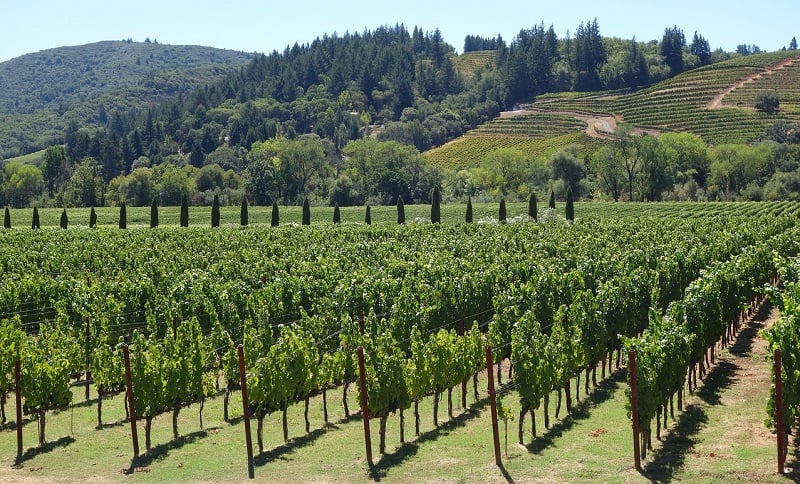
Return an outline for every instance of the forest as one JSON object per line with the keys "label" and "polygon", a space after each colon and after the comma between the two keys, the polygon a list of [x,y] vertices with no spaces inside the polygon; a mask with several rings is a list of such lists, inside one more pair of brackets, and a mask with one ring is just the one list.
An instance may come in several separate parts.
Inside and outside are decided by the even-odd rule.
{"label": "forest", "polygon": [[[29,148],[47,150],[32,162],[2,161],[0,205],[28,206],[148,205],[154,197],[162,204],[176,204],[186,195],[193,204],[209,204],[215,193],[227,204],[238,204],[244,196],[258,204],[300,204],[306,199],[317,205],[393,204],[399,195],[409,202],[428,202],[433,187],[441,186],[446,200],[471,196],[488,200],[503,197],[522,199],[532,192],[564,191],[568,183],[581,198],[635,199],[748,197],[757,199],[800,196],[800,180],[783,180],[781,188],[767,194],[762,188],[777,171],[794,171],[799,162],[796,129],[786,125],[762,136],[775,142],[768,148],[758,149],[760,171],[737,179],[731,192],[730,180],[714,179],[715,147],[691,142],[694,152],[658,158],[664,166],[659,175],[636,172],[604,174],[604,160],[640,144],[626,131],[591,155],[580,156],[575,148],[567,145],[547,159],[530,159],[513,152],[490,153],[484,162],[463,172],[450,172],[427,163],[424,152],[454,139],[505,111],[548,92],[634,91],[705,65],[759,52],[758,46],[743,44],[735,54],[710,49],[709,41],[695,31],[690,43],[678,26],[666,28],[662,40],[645,42],[602,37],[596,20],[578,24],[576,31],[561,38],[543,23],[521,31],[508,45],[502,38],[466,37],[463,51],[491,49],[492,66],[469,69],[456,65],[459,57],[438,30],[427,32],[398,25],[342,35],[325,35],[309,44],[288,46],[284,51],[255,56],[249,63],[195,90],[146,107],[105,109],[94,125],[71,120],[56,143]],[[499,181],[491,164],[515,165],[507,177]],[[633,183],[650,185],[633,193]],[[665,151],[682,143],[665,143]]]}

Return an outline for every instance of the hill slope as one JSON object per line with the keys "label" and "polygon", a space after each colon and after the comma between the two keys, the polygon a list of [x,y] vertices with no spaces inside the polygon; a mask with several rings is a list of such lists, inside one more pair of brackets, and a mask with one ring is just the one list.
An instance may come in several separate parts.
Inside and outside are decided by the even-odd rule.
{"label": "hill slope", "polygon": [[227,73],[231,67],[243,65],[252,58],[251,54],[199,46],[176,46],[161,44],[118,41],[106,41],[80,46],[56,48],[22,56],[0,64],[0,158],[42,147],[59,138],[64,127],[73,120],[81,125],[105,123],[114,110],[142,106],[186,93]]}
{"label": "hill slope", "polygon": [[[479,165],[487,153],[500,147],[513,147],[528,156],[547,157],[566,144],[577,143],[584,145],[584,155],[593,151],[601,140],[609,138],[617,121],[624,121],[651,133],[672,131],[694,133],[710,144],[735,143],[749,143],[761,136],[767,128],[779,121],[800,122],[800,54],[795,50],[740,57],[690,71],[636,92],[612,92],[562,93],[542,96],[536,101],[517,110],[502,113],[501,117],[485,123],[452,142],[426,152],[426,158],[439,168],[458,169]],[[781,100],[781,110],[773,115],[757,112],[754,108],[757,96],[764,91],[777,91]]]}

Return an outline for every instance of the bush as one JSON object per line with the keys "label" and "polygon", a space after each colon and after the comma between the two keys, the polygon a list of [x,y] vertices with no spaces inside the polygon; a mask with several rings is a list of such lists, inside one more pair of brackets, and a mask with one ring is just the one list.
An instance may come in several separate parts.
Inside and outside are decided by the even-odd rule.
{"label": "bush", "polygon": [[780,105],[780,99],[778,93],[774,91],[765,91],[757,95],[755,106],[756,110],[770,114],[773,114],[779,111]]}

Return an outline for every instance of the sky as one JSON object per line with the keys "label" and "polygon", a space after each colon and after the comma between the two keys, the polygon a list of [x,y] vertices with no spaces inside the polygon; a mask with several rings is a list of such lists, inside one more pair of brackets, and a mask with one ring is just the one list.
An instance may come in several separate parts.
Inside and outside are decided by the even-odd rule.
{"label": "sky", "polygon": [[788,45],[792,37],[800,37],[799,7],[795,0],[764,0],[752,2],[709,0],[674,0],[655,3],[626,0],[554,0],[539,2],[533,0],[467,1],[404,0],[385,2],[355,0],[342,2],[310,0],[304,2],[259,0],[210,1],[130,0],[123,2],[112,0],[27,0],[8,2],[0,12],[0,62],[25,54],[62,46],[80,45],[105,40],[154,40],[171,45],[201,45],[250,52],[282,51],[287,45],[309,43],[325,34],[362,32],[384,25],[404,24],[410,32],[416,25],[429,33],[438,27],[445,41],[461,52],[466,34],[493,37],[500,33],[509,44],[519,31],[542,23],[553,26],[559,38],[575,31],[579,23],[597,19],[602,36],[630,39],[635,36],[639,41],[660,40],[666,28],[676,25],[683,30],[689,43],[695,30],[708,40],[712,49],[734,51],[739,44],[754,44],[769,52]]}

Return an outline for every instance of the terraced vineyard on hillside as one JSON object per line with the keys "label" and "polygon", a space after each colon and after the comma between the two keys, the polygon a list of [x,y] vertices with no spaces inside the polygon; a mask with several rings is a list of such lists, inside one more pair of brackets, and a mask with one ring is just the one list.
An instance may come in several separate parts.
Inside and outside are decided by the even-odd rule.
{"label": "terraced vineyard on hillside", "polygon": [[[733,143],[746,143],[758,137],[767,127],[780,120],[800,120],[797,104],[799,97],[797,83],[799,69],[797,51],[752,55],[693,70],[638,92],[627,94],[592,94],[564,97],[548,97],[545,101],[533,103],[532,107],[558,112],[578,110],[598,114],[612,114],[638,127],[666,131],[683,131],[697,134],[710,144]],[[777,90],[782,100],[780,113],[773,115],[756,112],[753,108],[757,94],[767,90]],[[714,98],[725,93],[718,107],[714,105]],[[733,90],[740,82],[742,87]]]}
{"label": "terraced vineyard on hillside", "polygon": [[[484,126],[452,142],[429,151],[425,153],[427,160],[436,167],[452,170],[458,170],[478,166],[488,154],[495,150],[503,148],[514,148],[529,157],[546,158],[565,146],[572,144],[580,144],[583,148],[580,156],[590,155],[601,141],[589,137],[583,132],[579,130],[558,135],[540,136],[536,137],[513,134],[509,132],[517,132],[525,128],[517,128],[512,125],[508,125],[509,134],[504,134],[496,128],[488,128]],[[476,133],[482,130],[496,130],[490,135]]]}

